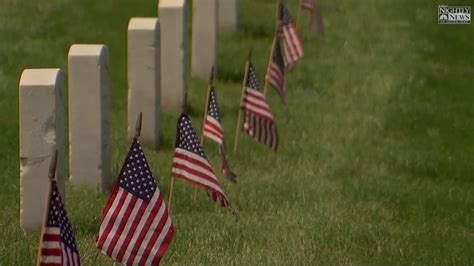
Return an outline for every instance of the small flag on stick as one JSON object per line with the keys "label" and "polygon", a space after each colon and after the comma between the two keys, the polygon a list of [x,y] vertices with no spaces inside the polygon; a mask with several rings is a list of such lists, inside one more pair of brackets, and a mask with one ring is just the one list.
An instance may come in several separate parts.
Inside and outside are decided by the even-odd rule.
{"label": "small flag on stick", "polygon": [[218,109],[217,99],[215,90],[213,86],[210,87],[208,98],[209,100],[207,108],[207,113],[204,122],[203,135],[213,140],[219,144],[219,154],[221,158],[222,164],[222,170],[225,175],[231,182],[236,183],[237,175],[232,172],[228,163],[226,150],[225,150],[223,129],[221,123],[220,117]]}
{"label": "small flag on stick", "polygon": [[[134,138],[116,183],[113,188],[112,193],[103,211],[99,234],[96,240],[96,246],[102,253],[118,262],[128,265],[155,265],[159,263],[174,235],[175,230],[163,199],[147,161],[138,139],[139,131]],[[141,123],[136,123],[138,128]]]}
{"label": "small flag on stick", "polygon": [[80,258],[73,232],[60,194],[54,176],[57,154],[56,152],[52,161],[53,166],[50,170],[50,186],[47,206],[46,211],[46,217],[41,236],[39,255],[37,264],[42,266],[51,265],[70,265],[74,266],[81,265]]}
{"label": "small flag on stick", "polygon": [[211,87],[209,93],[208,98],[209,96],[209,101],[207,109],[207,113],[205,118],[203,132],[204,136],[209,138],[222,145],[224,136],[223,134],[223,130],[220,122],[220,118],[217,107],[217,102],[216,95],[215,91],[213,87]]}
{"label": "small flag on stick", "polygon": [[291,69],[294,64],[303,56],[303,43],[289,12],[283,1],[280,1],[279,19],[280,25],[278,31],[281,38],[283,39],[285,55],[285,64],[287,68]]}
{"label": "small flag on stick", "polygon": [[324,36],[324,26],[321,14],[316,2],[316,0],[300,0],[300,7],[304,9],[306,9],[311,13],[310,26],[311,30],[318,33],[322,36]]}
{"label": "small flag on stick", "polygon": [[277,37],[274,43],[273,52],[269,66],[267,70],[267,74],[266,76],[267,82],[275,88],[281,99],[282,104],[286,106],[287,104],[286,82],[284,60],[282,54],[280,42]]}
{"label": "small flag on stick", "polygon": [[244,130],[256,140],[266,145],[273,150],[276,151],[278,146],[278,136],[275,122],[268,105],[267,105],[266,100],[261,87],[258,81],[255,70],[251,63],[249,63],[246,80],[247,80],[245,90],[241,102],[240,108],[245,112],[244,121]]}
{"label": "small flag on stick", "polygon": [[223,207],[229,210],[231,213],[236,214],[229,201],[223,191],[218,180],[215,175],[212,168],[202,147],[198,140],[196,132],[192,126],[190,119],[186,114],[182,114],[178,121],[177,126],[176,142],[171,175],[174,177],[181,178],[198,186],[206,188],[210,193],[212,199]]}

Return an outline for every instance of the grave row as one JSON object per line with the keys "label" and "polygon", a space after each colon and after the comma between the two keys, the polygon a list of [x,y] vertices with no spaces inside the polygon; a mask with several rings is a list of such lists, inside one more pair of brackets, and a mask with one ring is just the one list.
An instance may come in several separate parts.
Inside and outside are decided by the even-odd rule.
{"label": "grave row", "polygon": [[[158,148],[160,129],[160,112],[182,112],[185,105],[189,43],[187,39],[188,17],[186,0],[160,0],[158,8],[159,18],[131,18],[128,27],[128,133],[130,138],[134,135],[136,115],[142,111],[145,122],[141,132],[141,144],[154,149]],[[48,170],[52,150],[57,149],[59,153],[56,174],[60,191],[64,196],[64,185],[67,174],[65,147],[66,122],[63,73],[59,68],[52,69],[25,69],[21,75],[19,88],[20,162],[20,190],[21,206],[20,215],[21,227],[26,231],[35,231],[39,229],[42,222],[48,188]],[[106,45],[75,44],[70,47],[68,55],[68,90],[69,178],[73,185],[86,187],[103,191],[107,189],[111,182],[111,160],[110,133],[111,129],[109,63],[109,53]],[[237,29],[238,0],[194,0],[192,10],[192,31],[191,76],[206,79],[212,66],[216,65],[217,57],[218,28],[233,31]]]}

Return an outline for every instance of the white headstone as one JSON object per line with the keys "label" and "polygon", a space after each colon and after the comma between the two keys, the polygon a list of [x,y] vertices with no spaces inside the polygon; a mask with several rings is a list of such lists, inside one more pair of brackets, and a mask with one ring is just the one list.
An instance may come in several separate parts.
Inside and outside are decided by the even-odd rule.
{"label": "white headstone", "polygon": [[21,227],[26,231],[32,231],[39,230],[43,222],[49,184],[49,166],[54,149],[58,149],[58,158],[56,172],[56,178],[61,194],[64,195],[65,165],[65,153],[64,144],[65,138],[64,115],[64,107],[62,87],[62,77],[60,69],[27,69],[22,72],[19,88],[20,161],[20,219]]}
{"label": "white headstone", "polygon": [[128,134],[129,138],[134,137],[136,122],[139,113],[142,112],[144,124],[142,124],[140,140],[142,144],[151,148],[157,149],[159,144],[160,118],[160,25],[157,18],[132,18],[129,23],[128,30],[128,129]]}
{"label": "white headstone", "polygon": [[187,57],[188,51],[187,36],[187,23],[186,0],[160,0],[158,9],[160,24],[161,36],[161,40],[160,44],[161,48],[161,79],[161,107],[163,111],[183,112],[184,108],[186,96],[187,68]]}
{"label": "white headstone", "polygon": [[239,0],[219,0],[218,13],[218,20],[219,28],[224,30],[227,31],[236,31],[238,26]]}
{"label": "white headstone", "polygon": [[192,51],[191,68],[192,76],[207,79],[211,70],[212,66],[216,67],[218,46],[217,44],[218,40],[217,35],[218,30],[217,27],[217,16],[218,4],[217,0],[199,0],[193,1],[192,32]]}
{"label": "white headstone", "polygon": [[108,188],[110,181],[110,97],[108,60],[108,51],[105,45],[72,45],[69,51],[68,61],[69,115],[69,138],[70,178],[73,184],[103,190]]}

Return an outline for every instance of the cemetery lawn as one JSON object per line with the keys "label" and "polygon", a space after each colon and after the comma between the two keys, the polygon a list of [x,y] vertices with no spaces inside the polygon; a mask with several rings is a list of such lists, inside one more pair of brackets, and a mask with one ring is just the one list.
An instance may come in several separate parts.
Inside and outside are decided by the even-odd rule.
{"label": "cemetery lawn", "polygon": [[[327,31],[326,39],[321,39],[304,29],[305,56],[288,75],[289,118],[287,122],[274,89],[270,91],[268,100],[277,122],[280,136],[280,148],[275,154],[242,133],[237,154],[230,157],[230,164],[239,175],[237,186],[220,179],[227,194],[239,213],[238,221],[209,200],[201,189],[196,203],[191,201],[192,186],[180,180],[176,181],[171,215],[178,231],[162,261],[166,264],[214,264],[218,265],[279,264],[441,264],[472,265],[474,261],[474,88],[474,33],[472,25],[437,25],[437,4],[461,4],[455,1],[319,0]],[[22,233],[19,223],[20,197],[18,138],[18,82],[23,68],[59,67],[67,71],[67,52],[72,43],[104,43],[109,47],[112,95],[113,177],[117,176],[130,142],[126,135],[127,84],[126,71],[126,31],[129,18],[157,16],[157,1],[131,0],[68,0],[30,1],[0,0],[0,146],[3,150],[0,163],[0,265],[31,265],[35,262],[39,235]],[[267,62],[274,26],[274,0],[242,0],[240,30],[235,34],[220,34],[217,91],[228,150],[232,147],[245,59],[249,49],[253,46],[253,62],[262,81]],[[101,213],[109,194],[74,188],[67,181],[66,205],[85,265],[112,265],[111,260],[98,253],[94,245]],[[145,150],[154,174],[167,202],[177,114],[164,113],[162,125],[162,147],[157,151]],[[206,81],[189,79],[188,110],[196,128],[200,129],[206,88]],[[207,140],[205,146],[214,168],[218,169],[217,145]],[[296,14],[296,0],[288,1],[292,12]],[[306,25],[308,17],[305,12],[301,25]],[[466,0],[462,4],[473,5],[474,1]]]}

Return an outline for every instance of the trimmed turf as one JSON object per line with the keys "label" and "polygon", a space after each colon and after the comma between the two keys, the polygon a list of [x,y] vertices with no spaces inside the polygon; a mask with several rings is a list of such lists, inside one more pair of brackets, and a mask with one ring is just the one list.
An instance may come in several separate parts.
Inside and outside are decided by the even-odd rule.
{"label": "trimmed turf", "polygon": [[[172,216],[178,230],[163,262],[185,264],[448,264],[466,265],[474,263],[474,166],[471,157],[474,152],[474,92],[474,31],[471,25],[437,25],[437,4],[460,4],[455,1],[406,0],[328,1],[319,0],[328,36],[323,40],[304,30],[305,57],[288,76],[290,119],[286,122],[276,94],[272,90],[268,100],[277,120],[281,141],[280,150],[275,154],[243,134],[237,154],[230,157],[231,165],[239,175],[237,186],[222,180],[226,192],[240,214],[237,221],[213,203],[201,192],[196,203],[191,202],[192,186],[180,180],[176,182]],[[46,67],[67,68],[67,50],[72,43],[105,43],[110,49],[112,100],[113,176],[117,175],[130,142],[126,136],[126,31],[129,18],[139,16],[156,16],[157,1],[129,0],[68,0],[30,1],[0,0],[0,146],[3,150],[0,165],[0,265],[30,265],[35,263],[39,234],[24,234],[19,226],[18,83],[23,68]],[[274,1],[242,0],[240,29],[237,34],[220,34],[217,91],[229,150],[232,145],[245,58],[249,48],[253,47],[254,63],[262,80],[268,58],[274,23]],[[98,253],[94,246],[101,212],[108,195],[74,188],[67,183],[67,209],[75,231],[84,265],[112,264],[110,260]],[[166,202],[177,114],[163,114],[162,147],[157,151],[145,150]],[[188,109],[195,126],[200,129],[206,82],[190,78]],[[205,147],[214,166],[218,167],[217,146],[208,140]],[[294,15],[297,1],[288,1]],[[473,5],[473,1],[463,1],[467,5]]]}

